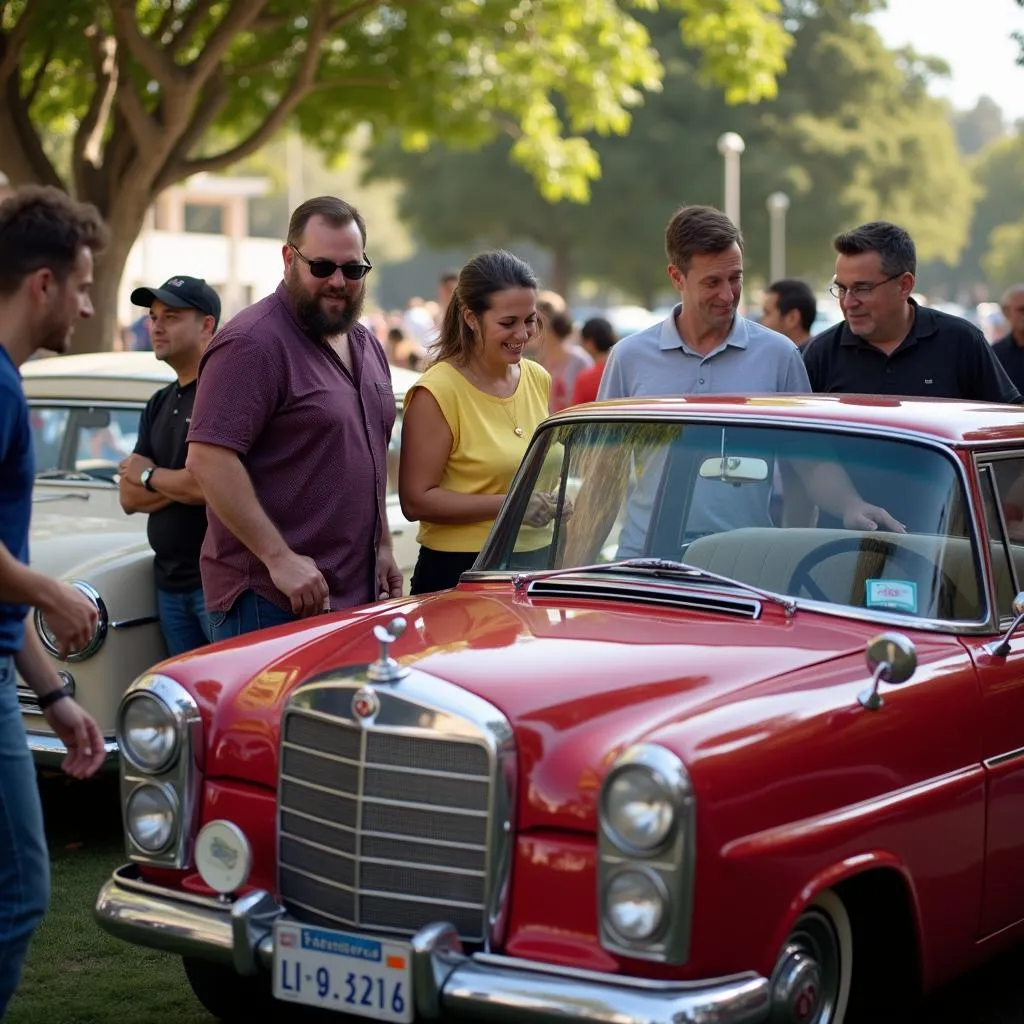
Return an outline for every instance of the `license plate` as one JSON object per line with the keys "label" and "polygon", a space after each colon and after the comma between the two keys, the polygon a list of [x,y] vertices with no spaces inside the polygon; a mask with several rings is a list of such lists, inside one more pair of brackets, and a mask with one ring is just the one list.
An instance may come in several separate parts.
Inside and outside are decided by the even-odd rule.
{"label": "license plate", "polygon": [[279,921],[275,925],[273,993],[277,999],[401,1024],[409,1024],[413,1019],[410,946],[404,943],[378,940],[367,936]]}

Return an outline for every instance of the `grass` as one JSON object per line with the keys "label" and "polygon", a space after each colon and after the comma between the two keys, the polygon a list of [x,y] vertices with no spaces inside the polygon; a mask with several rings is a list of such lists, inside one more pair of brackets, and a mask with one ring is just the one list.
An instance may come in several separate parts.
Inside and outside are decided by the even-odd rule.
{"label": "grass", "polygon": [[55,777],[40,780],[52,863],[52,897],[48,914],[34,936],[18,991],[4,1019],[6,1024],[157,1024],[173,1020],[177,1024],[210,1024],[214,1020],[193,997],[177,957],[121,942],[99,929],[91,914],[98,890],[124,856],[116,778],[79,783]]}

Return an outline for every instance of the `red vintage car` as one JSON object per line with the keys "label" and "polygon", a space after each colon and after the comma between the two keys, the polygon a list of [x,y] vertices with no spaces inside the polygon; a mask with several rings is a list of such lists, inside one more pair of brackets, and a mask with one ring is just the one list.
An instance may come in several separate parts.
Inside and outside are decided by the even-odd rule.
{"label": "red vintage car", "polygon": [[1017,407],[851,396],[766,396],[600,404],[566,411],[540,427],[477,564],[455,590],[322,616],[164,662],[133,683],[120,706],[121,787],[128,859],[98,894],[100,925],[124,940],[180,954],[198,999],[221,1020],[264,1019],[269,1009],[305,1006],[382,1021],[807,1022],[878,1021],[1020,936],[1024,927],[1024,514],[1024,423]]}

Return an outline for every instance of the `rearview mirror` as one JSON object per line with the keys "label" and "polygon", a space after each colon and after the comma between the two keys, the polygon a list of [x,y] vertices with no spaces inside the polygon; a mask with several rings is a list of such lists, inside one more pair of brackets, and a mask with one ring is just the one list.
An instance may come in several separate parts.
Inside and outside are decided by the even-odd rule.
{"label": "rearview mirror", "polygon": [[111,422],[111,414],[109,409],[91,407],[86,409],[82,409],[77,412],[76,421],[76,425],[81,429],[101,429],[109,427]]}
{"label": "rearview mirror", "polygon": [[700,466],[699,474],[701,478],[737,484],[764,482],[768,478],[769,468],[766,460],[752,457],[725,456],[706,459]]}

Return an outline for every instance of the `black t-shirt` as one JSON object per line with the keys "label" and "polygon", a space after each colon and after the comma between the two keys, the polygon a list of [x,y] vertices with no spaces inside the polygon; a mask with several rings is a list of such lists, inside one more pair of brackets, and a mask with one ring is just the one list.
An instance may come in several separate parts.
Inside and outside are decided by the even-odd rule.
{"label": "black t-shirt", "polygon": [[1018,390],[1024,391],[1024,348],[1015,342],[1012,333],[994,343],[991,349]]}
{"label": "black t-shirt", "polygon": [[822,332],[804,347],[802,354],[813,391],[821,393],[859,393],[877,395],[900,395],[1013,403],[1022,401],[1021,393],[1007,375],[981,331],[964,319],[925,307],[909,300],[916,314],[909,334],[891,354],[887,355],[854,334],[844,321]]}
{"label": "black t-shirt", "polygon": [[[158,588],[171,592],[182,592],[201,588],[199,557],[207,526],[207,506],[173,502],[165,508],[150,514],[147,529],[148,538],[155,554],[155,577]],[[175,382],[155,393],[148,402],[141,416],[135,452],[152,460],[158,468],[177,470],[184,468],[187,454],[187,437],[196,390],[196,381],[181,387]]]}

